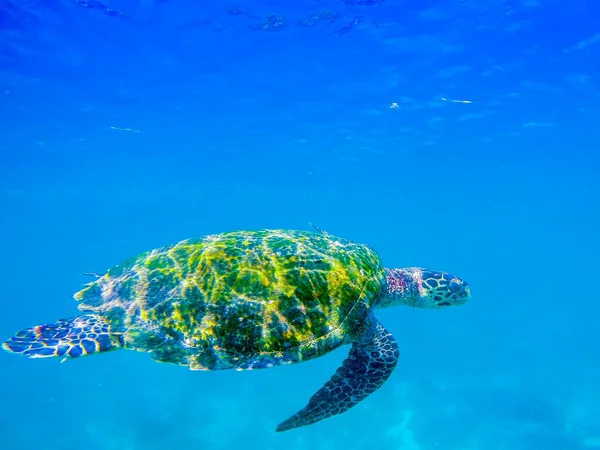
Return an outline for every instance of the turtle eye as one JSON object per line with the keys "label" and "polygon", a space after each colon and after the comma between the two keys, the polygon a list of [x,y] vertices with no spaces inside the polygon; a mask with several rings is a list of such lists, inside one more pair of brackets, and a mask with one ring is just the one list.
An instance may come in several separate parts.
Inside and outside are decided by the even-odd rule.
{"label": "turtle eye", "polygon": [[449,285],[448,284],[448,288],[452,293],[456,293],[463,289],[463,285],[455,281],[451,281]]}

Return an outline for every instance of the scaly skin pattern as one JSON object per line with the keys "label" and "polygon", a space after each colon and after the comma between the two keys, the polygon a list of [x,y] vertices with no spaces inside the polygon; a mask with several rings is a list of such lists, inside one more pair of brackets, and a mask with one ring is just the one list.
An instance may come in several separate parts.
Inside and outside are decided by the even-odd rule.
{"label": "scaly skin pattern", "polygon": [[3,347],[10,352],[18,353],[31,358],[57,357],[73,358],[100,352],[105,352],[122,346],[117,335],[110,335],[109,330],[109,325],[101,316],[93,315],[84,315],[71,319],[62,319],[50,324],[40,325],[19,331],[15,336],[3,343]]}
{"label": "scaly skin pattern", "polygon": [[111,269],[103,276],[75,295],[83,312],[102,315],[125,348],[150,352],[155,360],[179,364],[201,370],[261,368],[307,360],[323,355],[343,344],[345,339],[358,329],[385,286],[385,272],[376,253],[366,246],[320,233],[283,230],[262,230],[225,233],[196,240],[186,240],[171,246],[144,253]]}
{"label": "scaly skin pattern", "polygon": [[393,336],[371,315],[366,318],[348,356],[327,383],[312,396],[307,406],[278,426],[276,431],[284,431],[314,423],[337,414],[341,414],[356,405],[382,386],[392,373],[398,361],[399,355],[398,346]]}

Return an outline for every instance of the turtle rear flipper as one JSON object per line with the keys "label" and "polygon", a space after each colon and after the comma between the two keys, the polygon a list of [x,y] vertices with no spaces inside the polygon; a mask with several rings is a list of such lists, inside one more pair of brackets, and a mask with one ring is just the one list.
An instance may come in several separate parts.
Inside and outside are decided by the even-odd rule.
{"label": "turtle rear flipper", "polygon": [[19,331],[11,338],[3,343],[3,349],[32,358],[57,357],[73,358],[110,350],[120,347],[120,342],[117,336],[110,334],[109,325],[103,317],[98,315],[84,315],[69,319],[61,319],[54,323],[41,325]]}
{"label": "turtle rear flipper", "polygon": [[343,361],[342,365],[325,385],[313,395],[306,407],[285,421],[278,425],[276,432],[284,431],[312,424],[332,416],[343,413],[364,399],[383,385],[391,374],[397,363],[399,356],[398,346],[393,336],[371,315],[366,319],[364,327],[354,343],[347,358]]}

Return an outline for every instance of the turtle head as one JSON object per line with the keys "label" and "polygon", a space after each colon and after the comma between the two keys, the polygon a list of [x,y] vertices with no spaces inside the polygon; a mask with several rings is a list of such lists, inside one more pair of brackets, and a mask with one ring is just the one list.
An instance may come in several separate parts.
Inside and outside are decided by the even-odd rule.
{"label": "turtle head", "polygon": [[386,307],[400,305],[407,305],[422,308],[439,308],[448,306],[461,305],[471,299],[471,289],[465,281],[447,272],[436,271],[428,269],[410,267],[398,269],[386,269],[386,288],[378,307]]}

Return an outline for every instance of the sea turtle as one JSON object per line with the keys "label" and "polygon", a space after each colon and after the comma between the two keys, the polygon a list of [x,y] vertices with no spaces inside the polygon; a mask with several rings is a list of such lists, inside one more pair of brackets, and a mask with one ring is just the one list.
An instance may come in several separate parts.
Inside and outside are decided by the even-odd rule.
{"label": "sea turtle", "polygon": [[21,330],[3,344],[4,349],[33,358],[54,356],[69,358],[121,349],[128,349],[148,352],[153,360],[186,366],[193,370],[258,369],[305,361],[324,355],[345,344],[352,344],[349,355],[328,382],[312,396],[306,407],[279,425],[277,432],[311,424],[348,410],[380,387],[391,374],[398,360],[399,352],[395,339],[375,318],[373,309],[398,305],[432,308],[461,305],[472,297],[466,282],[448,273],[418,268],[385,269],[376,253],[365,245],[338,238],[318,229],[314,232],[285,230],[239,231],[207,236],[143,253],[112,268],[75,294],[83,315]]}

